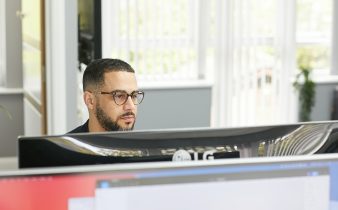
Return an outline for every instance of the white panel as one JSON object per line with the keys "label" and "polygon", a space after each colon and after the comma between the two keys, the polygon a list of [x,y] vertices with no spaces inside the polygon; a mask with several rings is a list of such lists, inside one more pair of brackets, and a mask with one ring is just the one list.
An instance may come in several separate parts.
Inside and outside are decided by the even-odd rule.
{"label": "white panel", "polygon": [[[290,80],[290,76],[294,68],[295,52],[294,54],[295,42],[295,2],[292,0],[280,0],[268,1],[264,7],[256,6],[257,0],[249,1],[245,0],[216,1],[216,18],[215,26],[217,30],[216,34],[215,57],[215,84],[213,92],[213,113],[212,126],[246,126],[250,125],[295,122],[295,117],[294,104],[292,100],[292,86]],[[269,16],[263,16],[266,11],[270,11]],[[265,1],[258,1],[262,3]]]}
{"label": "white panel", "polygon": [[337,60],[338,54],[338,1],[334,0],[332,0],[334,6],[333,11],[332,32],[332,45],[331,64],[331,74],[336,75],[338,75],[338,58]]}
{"label": "white panel", "polygon": [[42,120],[41,115],[37,109],[26,99],[24,99],[24,135],[27,136],[37,136],[41,135],[41,122]]}
{"label": "white panel", "polygon": [[5,24],[6,20],[5,0],[0,0],[0,86],[5,86],[6,70],[5,72],[6,66],[6,40],[6,32],[5,28],[6,28]]}
{"label": "white panel", "polygon": [[48,134],[62,134],[73,129],[77,126],[77,82],[78,60],[77,51],[78,47],[77,32],[77,0],[60,0],[56,1],[48,0],[46,2],[46,64],[47,86],[47,101],[48,123]]}
{"label": "white panel", "polygon": [[279,106],[276,114],[279,115],[279,119],[281,123],[297,122],[297,112],[298,112],[295,92],[292,85],[291,79],[296,71],[296,16],[296,2],[293,0],[278,0],[279,5],[278,8],[283,8],[279,10],[282,13],[279,17],[278,23],[280,31],[278,31],[277,44],[279,46],[281,65],[279,70],[279,74],[277,74],[278,81],[279,83],[276,91],[279,96],[279,100],[277,106]]}

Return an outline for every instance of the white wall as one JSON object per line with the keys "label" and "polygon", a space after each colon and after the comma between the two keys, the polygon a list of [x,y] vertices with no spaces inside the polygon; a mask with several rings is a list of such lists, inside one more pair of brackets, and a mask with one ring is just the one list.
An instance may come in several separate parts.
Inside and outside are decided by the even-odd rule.
{"label": "white wall", "polygon": [[[16,15],[16,11],[21,9],[21,0],[13,0],[9,1],[5,0],[0,0],[0,16],[1,20],[0,37],[0,61],[3,72],[0,75],[1,79],[5,82],[2,83],[3,87],[0,87],[0,105],[4,107],[7,111],[0,110],[0,156],[12,156],[16,155],[17,149],[17,137],[24,134],[23,115],[23,101],[22,78],[22,66],[21,59],[22,61],[21,48],[21,21]],[[9,118],[6,113],[8,110],[12,118]]]}
{"label": "white wall", "polygon": [[17,153],[17,137],[24,134],[23,113],[23,94],[21,89],[18,89],[10,91],[8,89],[4,90],[5,89],[0,89],[0,104],[11,114],[11,118],[7,116],[6,112],[0,109],[0,157],[5,156],[15,156]]}
{"label": "white wall", "polygon": [[334,98],[334,92],[336,88],[337,86],[338,88],[338,78],[336,75],[336,77],[332,79],[328,79],[325,81],[317,81],[315,91],[316,91],[315,100],[315,104],[312,110],[311,115],[311,120],[314,121],[324,121],[331,120],[331,115],[333,110]]}
{"label": "white wall", "polygon": [[208,127],[210,126],[211,108],[211,92],[212,90],[211,85],[202,85],[199,87],[180,87],[170,88],[166,87],[150,88],[140,88],[145,91],[145,98],[138,108],[138,115],[135,129],[151,129],[174,128]]}

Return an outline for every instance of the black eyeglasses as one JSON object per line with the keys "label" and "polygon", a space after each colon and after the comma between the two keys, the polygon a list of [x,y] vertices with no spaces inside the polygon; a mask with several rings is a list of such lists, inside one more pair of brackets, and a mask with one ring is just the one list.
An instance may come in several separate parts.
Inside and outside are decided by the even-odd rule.
{"label": "black eyeglasses", "polygon": [[116,91],[106,92],[98,92],[101,94],[107,94],[112,95],[114,102],[118,105],[122,105],[126,103],[128,99],[129,96],[130,96],[134,105],[136,105],[140,104],[143,100],[144,96],[144,92],[142,91],[134,91],[130,94],[129,94],[125,91],[121,90],[114,90]]}

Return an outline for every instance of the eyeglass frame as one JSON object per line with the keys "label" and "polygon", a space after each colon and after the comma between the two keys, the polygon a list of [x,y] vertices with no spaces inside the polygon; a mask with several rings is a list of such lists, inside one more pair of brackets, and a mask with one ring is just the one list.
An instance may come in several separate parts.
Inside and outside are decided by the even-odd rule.
{"label": "eyeglass frame", "polygon": [[[120,106],[125,104],[128,100],[129,96],[131,99],[133,98],[132,97],[135,93],[143,95],[142,96],[142,100],[141,98],[140,102],[136,101],[137,102],[136,104],[132,99],[133,102],[134,105],[138,105],[141,104],[144,98],[145,93],[143,91],[137,90],[133,91],[129,94],[124,90],[114,90],[110,92],[101,91],[97,93],[107,95],[112,95],[113,97],[113,101],[114,99],[115,104]],[[117,103],[115,97],[115,96],[117,92],[121,92],[126,94],[127,96],[124,102],[120,104]]]}

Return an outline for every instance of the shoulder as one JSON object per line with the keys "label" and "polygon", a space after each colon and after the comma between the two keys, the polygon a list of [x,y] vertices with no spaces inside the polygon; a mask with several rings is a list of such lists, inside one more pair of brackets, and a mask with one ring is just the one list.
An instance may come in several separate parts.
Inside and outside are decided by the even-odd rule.
{"label": "shoulder", "polygon": [[84,133],[89,132],[88,125],[88,119],[84,124],[74,129],[69,132],[68,131],[68,135],[70,133]]}

